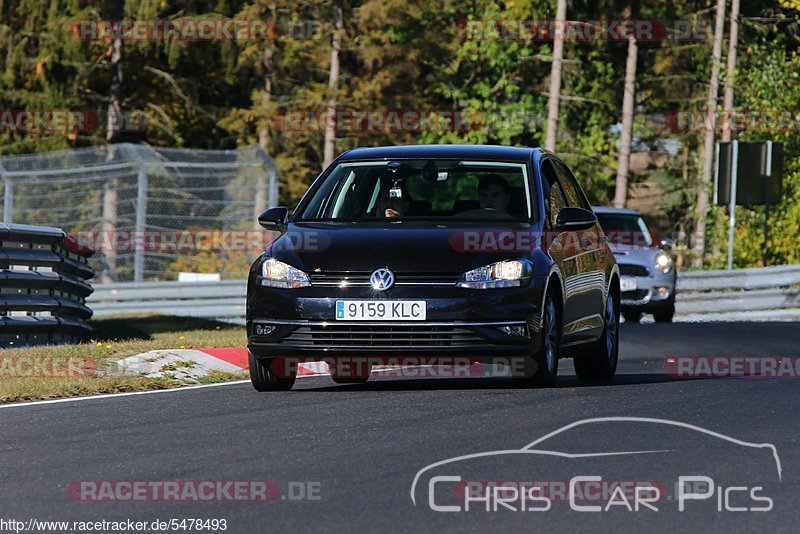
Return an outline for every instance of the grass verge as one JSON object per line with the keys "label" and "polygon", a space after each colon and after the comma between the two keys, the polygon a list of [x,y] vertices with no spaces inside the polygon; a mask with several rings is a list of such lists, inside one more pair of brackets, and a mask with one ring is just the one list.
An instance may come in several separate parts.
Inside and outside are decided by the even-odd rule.
{"label": "grass verge", "polygon": [[[199,318],[156,315],[140,315],[93,320],[94,332],[91,340],[77,345],[52,345],[0,350],[0,403],[29,400],[169,388],[184,385],[181,381],[169,378],[146,378],[138,376],[114,376],[110,371],[117,360],[152,350],[162,349],[228,347],[243,347],[246,343],[246,334],[242,326]],[[242,377],[225,373],[215,373],[204,378],[200,383],[214,383]]]}

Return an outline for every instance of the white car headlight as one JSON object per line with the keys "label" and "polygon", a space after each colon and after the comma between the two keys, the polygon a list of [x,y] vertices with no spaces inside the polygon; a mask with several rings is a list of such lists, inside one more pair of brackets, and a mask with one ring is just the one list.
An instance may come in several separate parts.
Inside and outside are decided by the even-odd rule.
{"label": "white car headlight", "polygon": [[457,285],[461,287],[473,289],[486,289],[512,287],[518,287],[528,283],[532,275],[532,266],[530,262],[526,260],[507,260],[484,266],[467,272],[462,275]]}
{"label": "white car headlight", "polygon": [[262,278],[260,284],[267,287],[284,288],[295,288],[311,286],[310,279],[306,273],[294,267],[273,258],[268,258],[262,264],[261,270]]}
{"label": "white car headlight", "polygon": [[667,254],[663,253],[659,253],[656,257],[656,266],[662,273],[667,274],[673,269],[673,260]]}

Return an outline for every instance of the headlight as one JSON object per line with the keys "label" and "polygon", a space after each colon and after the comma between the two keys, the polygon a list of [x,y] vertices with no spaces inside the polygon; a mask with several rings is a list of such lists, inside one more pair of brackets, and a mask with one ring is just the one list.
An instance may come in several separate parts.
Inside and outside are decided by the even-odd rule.
{"label": "headlight", "polygon": [[528,283],[532,275],[532,267],[530,262],[525,260],[509,260],[495,263],[472,270],[467,272],[462,275],[457,285],[461,287],[475,289],[485,289],[511,287],[518,287]]}
{"label": "headlight", "polygon": [[268,258],[262,264],[261,272],[262,274],[261,285],[268,287],[283,288],[292,288],[307,287],[311,285],[308,275],[304,272],[294,267],[273,258]]}
{"label": "headlight", "polygon": [[673,269],[673,261],[668,255],[663,253],[659,253],[656,257],[656,266],[662,273],[667,274]]}

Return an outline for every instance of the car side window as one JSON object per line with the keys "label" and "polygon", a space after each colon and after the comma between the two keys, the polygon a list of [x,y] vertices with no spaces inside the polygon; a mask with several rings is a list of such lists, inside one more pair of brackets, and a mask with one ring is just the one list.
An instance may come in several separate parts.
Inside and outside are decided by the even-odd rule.
{"label": "car side window", "polygon": [[544,200],[546,216],[551,228],[555,228],[557,215],[560,210],[567,205],[563,191],[556,174],[554,166],[550,160],[545,160],[541,165],[542,176],[543,180],[543,196]]}
{"label": "car side window", "polygon": [[574,177],[565,164],[557,160],[554,164],[559,180],[564,190],[568,202],[570,206],[579,207],[586,209],[590,209],[590,206],[581,191]]}

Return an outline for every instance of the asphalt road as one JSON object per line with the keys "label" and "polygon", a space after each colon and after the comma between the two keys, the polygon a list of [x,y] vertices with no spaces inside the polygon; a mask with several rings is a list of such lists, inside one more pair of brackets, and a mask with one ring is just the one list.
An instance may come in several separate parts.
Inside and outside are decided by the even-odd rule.
{"label": "asphalt road", "polygon": [[[558,387],[544,390],[515,390],[505,378],[376,381],[357,386],[338,386],[326,378],[304,378],[288,393],[258,394],[246,384],[174,392],[0,409],[0,519],[78,521],[225,518],[228,532],[361,530],[365,531],[518,530],[581,531],[673,530],[795,532],[800,518],[800,382],[796,378],[677,379],[664,374],[664,361],[671,356],[799,356],[800,325],[793,323],[683,324],[622,325],[621,360],[617,378],[608,385],[578,383],[569,361],[562,360]],[[474,480],[534,480],[567,481],[573,476],[601,474],[605,480],[661,480],[667,489],[675,476],[711,476],[716,485],[712,497],[685,502],[686,511],[680,513],[675,492],[667,490],[656,511],[643,506],[636,512],[619,505],[602,512],[575,512],[564,499],[554,498],[548,511],[485,510],[478,501],[470,511],[438,512],[429,508],[430,471],[423,472],[416,487],[416,505],[410,497],[416,474],[428,465],[454,457],[495,450],[517,450],[540,437],[579,420],[603,417],[657,418],[689,424],[748,443],[774,445],[781,469],[766,448],[750,448],[716,436],[660,422],[600,422],[581,425],[542,443],[552,450],[582,454],[573,464],[562,456],[504,454],[482,458],[479,466],[456,462],[434,472]],[[73,490],[80,481],[177,481],[238,481],[271,480],[281,492],[272,502],[83,502]],[[726,506],[761,507],[765,502],[749,498],[750,489],[772,500],[771,511],[728,511]],[[443,484],[434,502],[457,502],[454,486]],[[599,452],[659,450],[636,455],[591,456]],[[748,487],[745,493],[733,493],[729,503],[724,488]]]}

